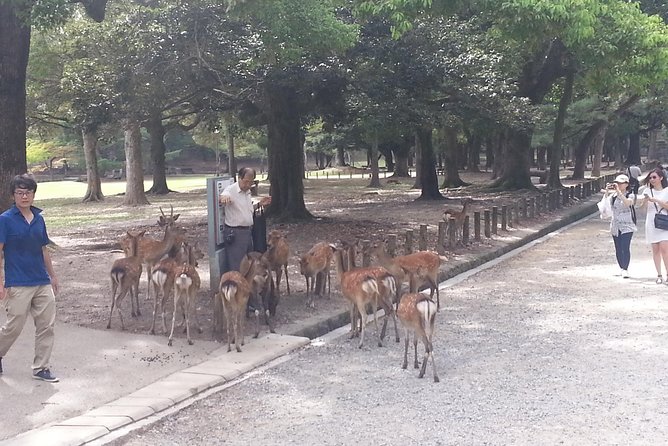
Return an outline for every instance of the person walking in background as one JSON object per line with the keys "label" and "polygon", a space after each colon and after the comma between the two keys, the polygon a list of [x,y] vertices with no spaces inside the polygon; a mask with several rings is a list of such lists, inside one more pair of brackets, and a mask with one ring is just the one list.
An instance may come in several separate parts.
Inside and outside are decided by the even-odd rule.
{"label": "person walking in background", "polygon": [[2,374],[2,360],[20,334],[29,314],[34,318],[35,328],[35,352],[32,366],[33,378],[49,382],[59,381],[50,371],[49,363],[54,343],[54,329],[56,309],[55,296],[58,292],[59,286],[47,247],[49,240],[41,209],[32,206],[38,184],[29,176],[24,174],[14,177],[10,183],[10,191],[14,198],[14,205],[0,216],[0,263],[4,262],[4,274],[0,281],[0,303],[4,303],[7,319],[5,325],[0,328],[0,374]]}
{"label": "person walking in background", "polygon": [[259,206],[268,206],[271,202],[271,197],[264,197],[254,205],[251,196],[251,187],[253,186],[256,174],[255,169],[245,167],[238,170],[238,181],[226,187],[220,195],[219,202],[225,206],[225,217],[223,234],[225,242],[226,271],[238,271],[243,256],[253,250],[252,234],[253,216],[254,209]]}
{"label": "person walking in background", "polygon": [[617,262],[623,278],[629,278],[628,270],[631,256],[630,250],[630,246],[633,235],[637,230],[634,204],[637,196],[628,190],[629,182],[629,176],[622,174],[616,177],[613,183],[608,184],[605,191],[605,197],[611,201],[612,216],[610,226],[610,230],[614,243]]}
{"label": "person walking in background", "polygon": [[648,243],[651,244],[653,260],[657,274],[656,283],[659,284],[664,283],[662,271],[662,262],[668,273],[668,230],[663,230],[655,228],[654,223],[654,215],[659,212],[663,211],[665,213],[668,209],[668,181],[662,168],[658,167],[651,170],[647,175],[644,183],[649,186],[644,189],[643,194],[644,200],[643,205],[647,205],[647,215],[645,225],[646,238]]}

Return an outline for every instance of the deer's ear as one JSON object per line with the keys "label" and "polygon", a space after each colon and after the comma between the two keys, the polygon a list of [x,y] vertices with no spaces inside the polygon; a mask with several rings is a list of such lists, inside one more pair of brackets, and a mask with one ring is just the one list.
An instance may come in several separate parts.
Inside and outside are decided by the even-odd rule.
{"label": "deer's ear", "polygon": [[180,214],[177,214],[173,216],[173,221],[175,221],[179,218]]}

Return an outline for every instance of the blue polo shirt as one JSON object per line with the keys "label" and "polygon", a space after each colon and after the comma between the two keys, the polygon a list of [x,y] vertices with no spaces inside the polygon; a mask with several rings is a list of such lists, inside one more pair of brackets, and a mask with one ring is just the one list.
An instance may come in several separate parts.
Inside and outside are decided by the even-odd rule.
{"label": "blue polo shirt", "polygon": [[44,220],[41,215],[42,209],[31,206],[34,217],[29,225],[17,207],[13,205],[10,209],[0,215],[0,243],[3,243],[4,259],[5,287],[22,286],[33,286],[51,284],[46,268],[42,250],[49,242]]}

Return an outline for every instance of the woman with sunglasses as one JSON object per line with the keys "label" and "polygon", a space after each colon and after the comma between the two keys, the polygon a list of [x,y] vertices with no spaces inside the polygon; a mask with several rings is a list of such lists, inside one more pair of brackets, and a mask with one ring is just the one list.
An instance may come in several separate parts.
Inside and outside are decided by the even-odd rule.
{"label": "woman with sunglasses", "polygon": [[664,170],[660,168],[655,168],[648,173],[643,184],[650,186],[644,190],[643,194],[645,199],[643,204],[647,204],[647,214],[645,226],[645,230],[647,242],[651,244],[654,263],[657,274],[656,284],[664,283],[662,272],[662,262],[668,273],[668,230],[662,230],[654,227],[654,215],[660,212],[668,214],[668,182]]}

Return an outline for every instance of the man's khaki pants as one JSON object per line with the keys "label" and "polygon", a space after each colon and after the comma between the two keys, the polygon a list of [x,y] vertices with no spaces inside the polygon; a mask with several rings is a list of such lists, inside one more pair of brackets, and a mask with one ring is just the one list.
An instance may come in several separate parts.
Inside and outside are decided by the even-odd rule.
{"label": "man's khaki pants", "polygon": [[7,316],[7,320],[4,326],[0,328],[0,357],[4,357],[20,334],[25,324],[28,314],[32,316],[36,327],[35,338],[35,353],[32,368],[35,372],[49,367],[49,362],[54,342],[55,304],[55,299],[51,285],[45,285],[26,287],[12,287],[7,289],[8,294],[4,300],[0,301],[0,305],[4,303]]}

